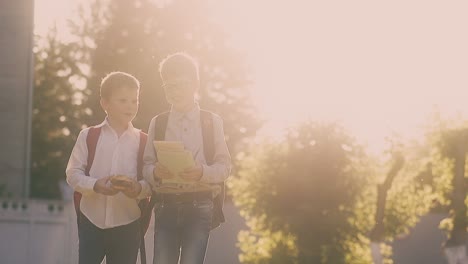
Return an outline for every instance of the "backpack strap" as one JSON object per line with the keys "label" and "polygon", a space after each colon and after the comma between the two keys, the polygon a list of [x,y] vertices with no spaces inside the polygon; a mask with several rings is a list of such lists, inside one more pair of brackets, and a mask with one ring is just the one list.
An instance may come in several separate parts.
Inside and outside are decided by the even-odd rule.
{"label": "backpack strap", "polygon": [[[200,112],[203,141],[204,153],[208,166],[214,164],[215,146],[213,119],[213,113],[205,110],[201,110]],[[218,227],[221,223],[225,222],[225,217],[223,212],[223,208],[225,196],[225,186],[224,182],[218,184],[221,190],[219,194],[213,199],[213,213],[211,229]]]}
{"label": "backpack strap", "polygon": [[97,144],[101,131],[101,127],[90,127],[86,140],[87,147],[88,151],[87,165],[85,171],[85,175],[88,176],[92,165],[94,160],[96,149]]}
{"label": "backpack strap", "polygon": [[137,180],[142,180],[143,178],[143,157],[146,144],[148,136],[147,135],[147,134],[141,131],[140,132],[140,137],[138,153],[137,160]]}
{"label": "backpack strap", "polygon": [[200,110],[201,118],[201,123],[203,142],[204,152],[205,158],[207,162],[208,165],[212,165],[214,161],[214,156],[215,152],[214,145],[214,139],[213,118],[212,113],[208,111],[204,110]]}
{"label": "backpack strap", "polygon": [[[165,135],[168,122],[168,120],[170,112],[168,111],[160,114],[156,116],[154,124],[154,132],[155,130],[154,136],[154,140],[157,141],[164,141],[165,139]],[[154,151],[155,155],[156,161],[158,160],[156,151]]]}
{"label": "backpack strap", "polygon": [[[101,127],[90,127],[87,135],[86,142],[88,151],[87,164],[85,170],[85,175],[88,176],[94,159],[96,148],[97,142],[99,138],[101,131]],[[74,191],[73,198],[78,223],[79,225],[79,223],[78,219],[81,211],[80,208],[80,203],[82,196],[81,192]]]}
{"label": "backpack strap", "polygon": [[163,141],[165,140],[165,136],[168,120],[168,119],[170,112],[168,111],[156,116],[156,118],[154,123],[154,127],[155,135],[154,140],[159,141]]}
{"label": "backpack strap", "polygon": [[[151,219],[151,213],[147,214],[146,212],[150,202],[148,198],[140,200],[138,204],[141,212],[140,221],[140,228],[141,232],[140,233],[141,237],[140,240],[140,258],[142,264],[146,264],[146,253],[144,236],[149,226],[149,223]],[[146,133],[140,131],[140,137],[138,153],[137,160],[137,179],[138,181],[143,179],[143,157],[146,144],[148,138]]]}

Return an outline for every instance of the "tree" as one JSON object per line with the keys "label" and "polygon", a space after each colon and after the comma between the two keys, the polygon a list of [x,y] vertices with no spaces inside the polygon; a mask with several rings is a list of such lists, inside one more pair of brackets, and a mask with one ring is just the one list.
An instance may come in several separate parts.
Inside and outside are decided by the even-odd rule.
{"label": "tree", "polygon": [[464,129],[451,131],[446,136],[446,157],[453,160],[453,175],[452,184],[453,188],[451,200],[451,207],[453,211],[452,219],[453,223],[449,236],[445,244],[445,249],[449,264],[464,263],[468,263],[466,252],[467,218],[467,207],[465,203],[466,196],[465,177],[465,171],[468,136],[468,129]]}
{"label": "tree", "polygon": [[444,250],[449,264],[456,263],[467,263],[466,246],[467,211],[466,200],[466,179],[465,174],[466,160],[466,156],[468,148],[468,128],[464,121],[448,120],[443,120],[439,118],[434,118],[434,125],[428,132],[428,145],[432,146],[434,150],[431,157],[437,173],[434,179],[438,201],[443,205],[447,205],[450,209],[450,216],[442,221],[440,225],[447,233],[448,238],[444,245]]}
{"label": "tree", "polygon": [[402,168],[404,164],[404,159],[401,153],[397,151],[393,155],[394,163],[391,168],[387,174],[383,183],[377,185],[377,200],[375,218],[375,223],[370,233],[371,247],[371,251],[373,259],[374,264],[383,264],[384,257],[382,255],[380,248],[381,243],[384,242],[385,236],[385,211],[387,199],[388,192],[390,189],[395,178]]}
{"label": "tree", "polygon": [[77,19],[70,21],[71,42],[66,43],[59,41],[56,33],[52,32],[41,47],[37,41],[36,55],[33,125],[32,168],[32,193],[33,197],[52,198],[59,198],[58,182],[64,179],[65,166],[75,140],[80,130],[87,126],[97,124],[102,121],[104,114],[99,104],[99,86],[101,78],[110,71],[121,70],[133,74],[141,81],[142,87],[139,113],[133,124],[146,131],[151,117],[167,109],[157,70],[159,62],[169,53],[177,51],[187,51],[199,59],[202,86],[200,103],[203,108],[217,112],[223,117],[229,146],[234,156],[243,139],[254,134],[260,124],[254,117],[254,111],[248,95],[249,80],[247,67],[242,56],[229,46],[224,32],[218,28],[209,20],[205,1],[171,1],[161,6],[156,1],[146,0],[137,1],[117,0],[93,1],[88,5],[82,4]]}
{"label": "tree", "polygon": [[366,249],[365,227],[371,224],[370,213],[358,215],[357,207],[362,206],[364,188],[368,185],[367,158],[361,147],[339,126],[335,124],[306,123],[290,131],[286,139],[278,143],[266,143],[256,146],[251,156],[242,162],[238,177],[231,181],[234,201],[241,209],[242,214],[247,220],[251,231],[244,231],[240,237],[242,254],[241,259],[243,263],[353,263],[350,259],[357,258],[370,262],[370,253],[362,254]]}
{"label": "tree", "polygon": [[[242,253],[241,257],[242,263],[372,263],[370,243],[376,248],[382,263],[391,263],[391,247],[384,242],[390,242],[397,236],[405,235],[417,222],[420,216],[429,211],[433,197],[430,188],[421,188],[415,179],[420,175],[425,161],[416,146],[401,143],[396,139],[389,139],[389,146],[382,156],[370,156],[338,124],[328,124],[306,123],[292,130],[282,142],[255,144],[251,155],[242,161],[238,177],[231,182],[234,200],[241,210],[241,214],[246,218],[250,230],[240,233],[239,242]],[[403,155],[408,162],[403,167]]]}
{"label": "tree", "polygon": [[34,70],[34,85],[32,127],[32,160],[31,183],[31,197],[38,198],[60,199],[61,195],[59,187],[59,182],[64,179],[66,163],[77,136],[71,131],[79,131],[82,127],[82,119],[91,113],[89,109],[81,107],[88,96],[85,91],[86,79],[77,62],[78,50],[74,44],[65,44],[58,40],[56,29],[52,29],[46,37],[37,37],[34,50],[35,61]]}
{"label": "tree", "polygon": [[97,88],[101,79],[106,73],[116,70],[126,71],[134,75],[141,81],[142,87],[139,113],[135,121],[135,125],[146,130],[150,120],[155,114],[160,113],[168,109],[158,73],[158,63],[170,53],[178,51],[185,51],[196,57],[200,63],[201,97],[200,103],[202,108],[215,111],[222,116],[225,121],[225,131],[230,148],[235,153],[240,148],[238,143],[247,137],[253,135],[259,126],[259,121],[253,117],[254,110],[250,101],[247,88],[250,82],[248,75],[248,69],[242,56],[228,45],[225,33],[210,20],[206,1],[171,1],[167,3],[158,5],[154,1],[146,0],[136,1],[112,0],[103,13],[104,23],[100,25],[99,34],[88,36],[95,41],[95,48],[92,54],[89,87],[94,92],[89,102],[94,114],[88,122],[92,124],[100,122],[105,114],[99,108]]}
{"label": "tree", "polygon": [[377,177],[377,181],[374,186],[376,186],[377,196],[372,196],[375,204],[374,224],[369,234],[371,251],[374,264],[390,263],[391,251],[391,247],[385,243],[390,242],[398,236],[402,236],[409,233],[409,229],[417,223],[420,217],[428,212],[431,208],[433,196],[431,188],[425,185],[422,186],[419,180],[422,176],[429,173],[424,165],[425,160],[421,158],[419,146],[406,142],[406,145],[398,136],[394,135],[387,138],[388,146],[383,155],[385,161],[376,163],[381,169],[376,171],[376,176],[385,175],[385,177]]}

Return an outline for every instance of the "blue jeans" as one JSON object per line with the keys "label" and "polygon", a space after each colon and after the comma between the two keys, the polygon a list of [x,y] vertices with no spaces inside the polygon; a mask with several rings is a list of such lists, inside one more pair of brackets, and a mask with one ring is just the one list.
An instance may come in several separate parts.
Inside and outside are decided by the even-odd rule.
{"label": "blue jeans", "polygon": [[140,224],[138,220],[126,225],[116,227],[107,229],[103,229],[99,228],[92,223],[83,214],[79,214],[79,221],[78,233],[79,237],[79,264],[100,264],[106,255],[106,264],[127,264],[136,263],[140,241]]}
{"label": "blue jeans", "polygon": [[209,237],[213,212],[213,201],[210,199],[203,199],[198,201],[179,203],[170,203],[162,202],[156,205],[155,212],[154,258],[152,264],[177,264],[180,257],[180,264],[203,264]]}

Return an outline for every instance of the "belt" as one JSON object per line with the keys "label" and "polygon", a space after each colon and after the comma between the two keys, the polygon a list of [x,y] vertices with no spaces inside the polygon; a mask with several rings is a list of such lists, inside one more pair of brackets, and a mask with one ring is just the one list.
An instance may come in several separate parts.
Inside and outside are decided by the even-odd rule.
{"label": "belt", "polygon": [[159,200],[164,203],[191,203],[195,201],[199,201],[208,199],[212,199],[212,192],[210,191],[202,191],[204,192],[199,192],[181,193],[177,194],[169,193],[163,193],[157,194],[158,200]]}

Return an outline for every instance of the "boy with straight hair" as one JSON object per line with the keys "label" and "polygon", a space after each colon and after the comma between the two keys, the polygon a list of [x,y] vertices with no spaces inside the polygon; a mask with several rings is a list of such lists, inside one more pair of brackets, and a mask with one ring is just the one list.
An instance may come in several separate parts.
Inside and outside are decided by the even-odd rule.
{"label": "boy with straight hair", "polygon": [[138,80],[131,75],[123,72],[112,72],[103,78],[100,88],[100,103],[107,116],[101,124],[84,129],[80,132],[70,157],[66,170],[67,182],[75,191],[75,208],[77,212],[79,244],[79,264],[99,264],[106,256],[106,263],[110,264],[119,263],[125,264],[136,263],[142,232],[140,225],[140,218],[141,212],[138,204],[139,200],[151,196],[151,189],[147,182],[138,175],[138,167],[143,165],[137,163],[139,148],[146,143],[146,134],[133,127],[132,122],[138,111],[140,85]]}
{"label": "boy with straight hair", "polygon": [[[167,100],[171,105],[170,111],[154,117],[150,123],[147,143],[144,155],[144,177],[153,188],[153,199],[156,198],[155,219],[154,264],[191,264],[202,264],[204,261],[210,230],[224,221],[221,209],[222,202],[224,198],[224,182],[230,174],[231,164],[231,159],[224,136],[222,119],[217,115],[201,109],[195,99],[196,94],[200,84],[197,64],[193,58],[185,53],[175,53],[164,59],[160,64],[159,70]],[[157,153],[153,145],[153,140],[172,141],[178,141],[183,143],[185,150],[191,153],[195,162],[195,166],[186,169],[178,175],[173,175],[168,168],[158,162]],[[176,187],[164,188],[164,181],[177,177],[184,182]]]}

